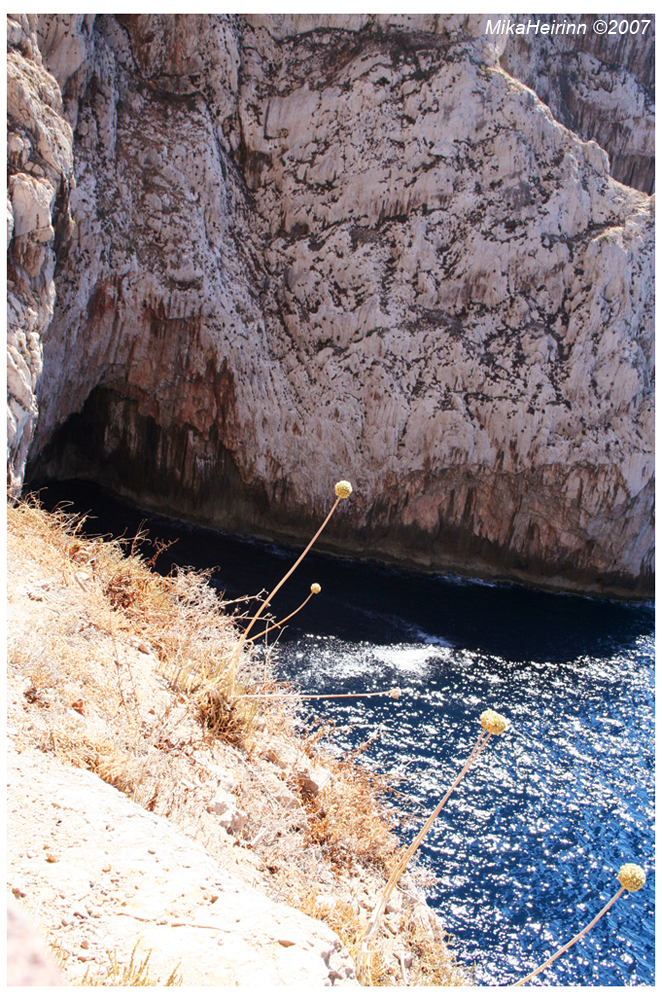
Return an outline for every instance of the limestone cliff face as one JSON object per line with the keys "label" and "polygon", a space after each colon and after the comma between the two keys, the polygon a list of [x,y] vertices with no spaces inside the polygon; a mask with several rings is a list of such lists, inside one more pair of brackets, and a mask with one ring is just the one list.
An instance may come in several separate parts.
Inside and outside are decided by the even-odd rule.
{"label": "limestone cliff face", "polygon": [[649,196],[613,180],[605,151],[564,128],[531,90],[501,68],[510,43],[484,35],[484,18],[460,15],[100,15],[38,15],[23,73],[38,65],[63,99],[57,121],[74,129],[75,185],[64,168],[56,178],[64,217],[76,221],[56,248],[55,312],[34,328],[44,368],[30,367],[32,420],[39,409],[30,469],[38,475],[85,475],[162,510],[238,531],[299,541],[327,508],[335,479],[350,478],[356,493],[325,539],[332,549],[405,564],[620,595],[646,595],[652,588],[652,205]]}
{"label": "limestone cliff face", "polygon": [[[517,22],[579,25],[585,22],[587,33],[529,34],[509,37],[500,61],[501,66],[532,89],[550,108],[555,118],[585,139],[595,139],[609,154],[611,175],[617,180],[648,193],[653,193],[655,180],[654,79],[655,15],[612,14],[526,15],[515,15]],[[605,21],[611,34],[599,34],[592,28],[597,20]],[[634,27],[638,24],[637,33],[619,33],[625,24]]]}
{"label": "limestone cliff face", "polygon": [[11,15],[8,20],[8,160],[9,174],[7,208],[8,288],[8,438],[9,484],[12,489],[20,488],[37,417],[36,384],[42,370],[42,339],[52,319],[55,300],[54,272],[56,247],[67,240],[72,225],[67,206],[69,189],[73,183],[73,131],[63,116],[61,95],[56,80],[44,68],[36,35],[37,15]]}

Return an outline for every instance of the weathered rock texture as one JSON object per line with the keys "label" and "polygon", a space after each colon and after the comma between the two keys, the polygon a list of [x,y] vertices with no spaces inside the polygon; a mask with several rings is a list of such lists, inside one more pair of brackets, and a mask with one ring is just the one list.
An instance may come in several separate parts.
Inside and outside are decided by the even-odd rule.
{"label": "weathered rock texture", "polygon": [[[587,24],[587,32],[582,34],[560,32],[544,35],[539,32],[510,36],[500,61],[503,68],[531,88],[550,109],[557,120],[587,140],[594,138],[609,154],[611,175],[617,180],[647,193],[654,192],[655,171],[654,92],[655,44],[654,15],[615,14],[519,15],[510,16],[519,23],[547,23],[551,26]],[[608,34],[599,34],[594,29],[595,21],[607,22]],[[636,33],[620,33],[625,25],[636,28]]]}
{"label": "weathered rock texture", "polygon": [[62,99],[56,80],[44,69],[36,35],[36,15],[11,15],[8,20],[8,84],[7,88],[9,180],[7,206],[8,286],[8,406],[9,482],[13,490],[20,486],[38,412],[36,385],[42,370],[42,339],[52,319],[55,296],[53,277],[56,250],[69,236],[71,224],[68,208],[68,191],[73,182],[73,137],[71,127],[62,115]]}
{"label": "weathered rock texture", "polygon": [[[34,331],[36,359],[25,359],[24,427],[13,430],[13,481],[31,436],[32,475],[86,476],[159,509],[237,531],[300,542],[328,507],[335,479],[350,478],[356,493],[326,535],[327,548],[405,564],[627,596],[648,595],[652,587],[652,205],[649,197],[612,179],[607,153],[591,138],[619,115],[619,142],[652,129],[643,79],[650,67],[633,61],[634,38],[614,52],[610,100],[603,100],[605,75],[589,73],[596,51],[568,50],[581,70],[581,114],[556,69],[548,93],[589,142],[561,125],[533,91],[500,68],[499,59],[533,84],[543,77],[554,51],[535,51],[485,34],[485,18],[474,15],[103,15],[43,15],[15,28],[25,76],[43,60],[64,97],[57,128],[74,127],[75,190],[64,167],[49,181],[61,200],[57,220],[75,218],[57,245],[56,313],[14,327]],[[42,265],[39,289],[20,262],[15,238],[10,247],[20,302],[53,294],[53,281]],[[647,155],[636,144],[625,150],[632,180],[647,177]],[[10,122],[17,135],[32,142],[31,121],[21,125],[16,112]],[[41,221],[26,237],[33,253],[45,228]]]}
{"label": "weathered rock texture", "polygon": [[[59,929],[62,949],[101,967],[108,953],[127,967],[136,948],[136,965],[149,958],[150,977],[164,984],[176,968],[181,986],[206,987],[358,986],[352,961],[336,934],[325,924],[266,896],[228,873],[196,841],[180,833],[166,818],[149,813],[95,775],[34,752],[16,753],[11,749],[7,774],[10,819],[8,841],[10,890],[29,907],[44,910],[40,926],[53,937]],[[30,941],[12,934],[9,953],[10,985],[63,985]],[[21,955],[30,960],[28,970],[18,963]],[[44,837],[49,840],[49,854],[43,850]]]}

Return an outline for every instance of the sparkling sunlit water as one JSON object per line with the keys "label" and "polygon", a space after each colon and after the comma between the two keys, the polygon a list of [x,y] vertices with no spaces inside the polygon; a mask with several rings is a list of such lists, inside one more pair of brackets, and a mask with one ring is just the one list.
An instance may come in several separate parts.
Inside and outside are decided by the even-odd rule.
{"label": "sparkling sunlit water", "polygon": [[[572,661],[523,662],[468,649],[434,648],[414,644],[374,645],[305,636],[288,648],[288,669],[304,690],[351,691],[402,687],[402,701],[331,702],[341,738],[350,746],[368,732],[381,731],[370,755],[386,768],[406,778],[406,787],[419,805],[420,826],[462,766],[477,734],[476,717],[488,705],[508,716],[512,725],[504,737],[495,737],[438,820],[422,851],[441,883],[428,896],[454,938],[456,951],[475,966],[478,984],[510,983],[545,959],[584,925],[619,887],[614,877],[623,861],[652,862],[652,636],[642,632],[625,649],[603,658],[582,654]],[[651,871],[644,891],[622,898],[591,935],[552,967],[543,981],[560,985],[621,985],[653,982],[653,881]]]}
{"label": "sparkling sunlit water", "polygon": [[[460,769],[477,736],[479,712],[492,706],[512,722],[505,736],[494,737],[437,822],[423,848],[423,861],[439,880],[428,896],[452,936],[458,957],[473,965],[478,985],[505,985],[530,971],[585,925],[618,888],[616,874],[622,862],[635,861],[647,869],[648,881],[642,892],[623,896],[595,929],[534,983],[541,985],[652,985],[654,981],[653,766],[653,610],[649,608],[392,572],[312,555],[278,596],[273,609],[279,617],[296,607],[317,580],[323,588],[281,638],[278,663],[281,674],[309,693],[375,691],[401,686],[403,698],[313,702],[315,712],[336,720],[335,744],[348,749],[379,733],[366,756],[371,764],[398,776],[402,802],[415,820],[401,832],[410,840]],[[273,585],[293,561],[292,553],[152,518],[152,536],[180,538],[160,564],[220,565],[214,581],[232,598]],[[97,515],[96,530],[134,531],[142,517],[85,486],[51,488],[45,499],[69,498]]]}

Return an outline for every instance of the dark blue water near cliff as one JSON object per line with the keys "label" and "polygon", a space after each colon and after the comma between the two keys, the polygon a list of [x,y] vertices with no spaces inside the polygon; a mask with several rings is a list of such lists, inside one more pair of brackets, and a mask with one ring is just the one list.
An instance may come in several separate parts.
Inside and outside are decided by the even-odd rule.
{"label": "dark blue water near cliff", "polygon": [[[478,715],[492,706],[511,720],[507,734],[494,739],[450,801],[424,846],[423,861],[439,880],[428,896],[453,938],[457,955],[474,966],[478,985],[507,985],[534,968],[587,923],[618,888],[615,876],[622,862],[634,861],[645,867],[649,878],[642,892],[623,896],[594,930],[533,984],[593,986],[653,985],[654,979],[653,761],[653,609],[393,571],[312,555],[282,590],[273,609],[280,618],[302,602],[314,580],[323,588],[280,638],[278,666],[281,675],[309,693],[371,691],[401,686],[403,698],[314,702],[316,712],[336,720],[335,742],[350,748],[378,732],[367,759],[400,777],[406,805],[415,818],[402,834],[410,840],[457,773],[478,734]],[[229,599],[274,585],[293,560],[293,553],[149,517],[151,537],[180,539],[159,561],[165,572],[171,565],[220,566],[213,578]],[[47,506],[66,498],[95,515],[91,531],[132,534],[144,516],[81,484],[60,484],[41,494]]]}

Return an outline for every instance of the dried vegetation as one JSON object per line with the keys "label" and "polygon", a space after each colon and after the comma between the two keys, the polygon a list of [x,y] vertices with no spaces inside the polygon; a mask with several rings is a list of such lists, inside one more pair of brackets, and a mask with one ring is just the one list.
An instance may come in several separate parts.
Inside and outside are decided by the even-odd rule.
{"label": "dried vegetation", "polygon": [[[17,740],[92,771],[148,809],[168,817],[223,862],[230,852],[263,890],[329,923],[352,953],[373,904],[387,880],[398,853],[392,812],[386,803],[384,780],[360,764],[360,753],[339,758],[321,747],[329,733],[322,727],[305,733],[297,699],[240,699],[241,693],[264,694],[285,689],[274,678],[272,649],[247,643],[237,658],[237,624],[203,573],[187,570],[161,578],[133,546],[85,536],[82,521],[63,512],[48,514],[31,501],[8,505],[9,621],[9,721]],[[466,985],[466,978],[449,955],[443,935],[406,875],[393,900],[373,956],[372,982],[378,985]],[[239,818],[235,828],[224,829],[210,807],[221,776],[236,799]]]}

